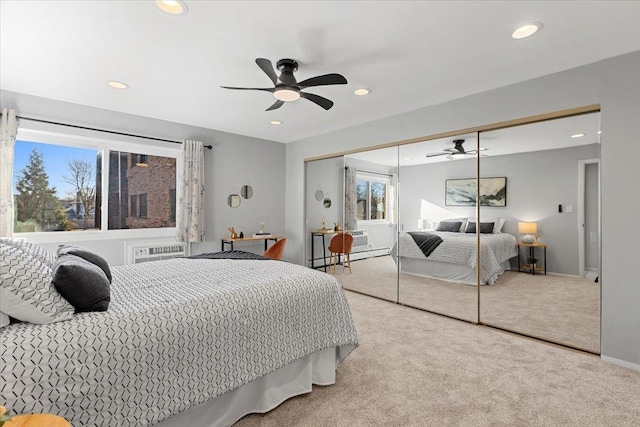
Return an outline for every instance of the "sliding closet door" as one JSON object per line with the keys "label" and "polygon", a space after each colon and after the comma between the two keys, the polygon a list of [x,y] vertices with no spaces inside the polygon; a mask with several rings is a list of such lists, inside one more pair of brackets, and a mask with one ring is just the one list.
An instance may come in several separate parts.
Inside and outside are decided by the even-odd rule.
{"label": "sliding closet door", "polygon": [[498,130],[480,134],[480,176],[480,210],[482,283],[480,297],[480,318],[482,323],[596,353],[600,352],[600,283],[596,279],[599,274],[599,217],[598,160],[600,156],[599,129],[599,112]]}
{"label": "sliding closet door", "polygon": [[349,256],[352,269],[339,267],[334,275],[340,280],[344,288],[390,301],[397,302],[397,268],[391,253],[395,250],[397,233],[397,183],[398,147],[367,151],[345,156],[345,182],[344,219],[343,224],[346,231],[352,238]]}
{"label": "sliding closet door", "polygon": [[475,216],[475,199],[473,191],[473,181],[476,175],[477,164],[474,153],[477,138],[472,134],[400,146],[399,189],[399,218],[398,252],[395,260],[399,268],[399,302],[414,307],[477,323],[477,292],[475,266],[477,239],[474,233],[466,233],[467,218]]}

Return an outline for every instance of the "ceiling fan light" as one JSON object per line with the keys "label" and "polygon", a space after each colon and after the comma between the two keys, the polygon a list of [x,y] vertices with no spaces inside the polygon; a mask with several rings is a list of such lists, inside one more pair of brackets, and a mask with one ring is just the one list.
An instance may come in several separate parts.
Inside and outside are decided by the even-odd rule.
{"label": "ceiling fan light", "polygon": [[465,153],[461,153],[460,152],[456,153],[453,153],[448,155],[447,158],[453,160],[457,160],[464,159],[470,156]]}
{"label": "ceiling fan light", "polygon": [[299,92],[296,91],[291,89],[279,89],[274,92],[274,97],[279,100],[282,101],[287,102],[299,100],[300,96]]}
{"label": "ceiling fan light", "polygon": [[533,35],[539,31],[542,27],[542,23],[536,22],[521,26],[512,33],[512,38],[517,40],[527,38]]}
{"label": "ceiling fan light", "polygon": [[156,0],[156,6],[161,10],[169,14],[176,15],[181,15],[187,13],[188,9],[184,1],[180,0]]}

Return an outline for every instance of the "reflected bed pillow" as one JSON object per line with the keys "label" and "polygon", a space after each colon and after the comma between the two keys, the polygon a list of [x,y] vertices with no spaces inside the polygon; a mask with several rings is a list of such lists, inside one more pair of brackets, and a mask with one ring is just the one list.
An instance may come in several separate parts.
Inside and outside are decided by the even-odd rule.
{"label": "reflected bed pillow", "polygon": [[[492,222],[480,222],[480,233],[485,234],[493,234],[494,226],[495,224]],[[465,232],[468,233],[476,233],[476,222],[469,222],[467,225]]]}
{"label": "reflected bed pillow", "polygon": [[[495,218],[491,217],[493,218],[482,218],[482,222],[493,222],[494,224],[494,228],[492,232],[494,234],[501,234],[505,223],[505,219],[496,217]],[[469,218],[468,222],[476,222],[476,218]]]}
{"label": "reflected bed pillow", "polygon": [[464,232],[467,222],[467,218],[449,218],[447,219],[441,220],[440,223],[455,222],[460,222],[460,227],[458,231],[460,232]]}
{"label": "reflected bed pillow", "polygon": [[435,231],[452,232],[459,232],[462,225],[462,221],[441,221],[438,225]]}

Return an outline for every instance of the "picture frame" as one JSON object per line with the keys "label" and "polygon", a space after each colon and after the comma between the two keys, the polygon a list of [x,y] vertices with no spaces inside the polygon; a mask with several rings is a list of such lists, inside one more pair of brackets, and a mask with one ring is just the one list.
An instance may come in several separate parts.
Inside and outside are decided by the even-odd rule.
{"label": "picture frame", "polygon": [[[469,178],[465,179],[447,179],[445,182],[445,206],[476,206],[476,197],[477,189],[476,178]],[[486,178],[480,178],[480,206],[493,207],[505,207],[507,200],[507,177],[488,177]]]}

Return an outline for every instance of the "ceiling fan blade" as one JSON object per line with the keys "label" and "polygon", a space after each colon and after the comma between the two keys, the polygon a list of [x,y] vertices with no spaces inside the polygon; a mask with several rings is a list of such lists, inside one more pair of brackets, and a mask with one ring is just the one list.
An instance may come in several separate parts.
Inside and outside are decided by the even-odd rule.
{"label": "ceiling fan blade", "polygon": [[313,94],[300,92],[301,97],[311,101],[318,105],[326,110],[329,110],[335,104],[331,101],[323,97]]}
{"label": "ceiling fan blade", "polygon": [[317,86],[330,85],[347,84],[346,78],[339,74],[333,73],[314,77],[305,80],[297,84],[301,88]]}
{"label": "ceiling fan blade", "polygon": [[275,90],[275,88],[249,88],[237,87],[219,86],[222,88],[236,90],[254,90],[265,91],[273,93]]}
{"label": "ceiling fan blade", "polygon": [[265,58],[257,58],[255,61],[258,66],[263,70],[272,81],[274,85],[274,87],[277,83],[277,76],[271,61]]}
{"label": "ceiling fan blade", "polygon": [[281,107],[284,103],[284,101],[278,100],[276,100],[276,102],[264,111],[269,111],[277,109]]}
{"label": "ceiling fan blade", "polygon": [[427,156],[426,157],[433,157],[447,155],[450,153],[429,153],[425,155]]}

